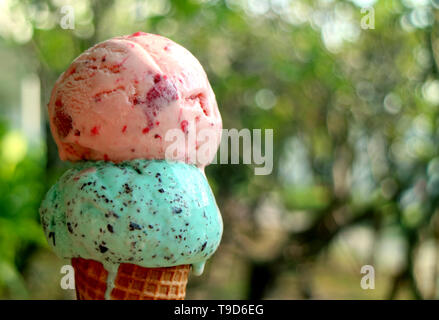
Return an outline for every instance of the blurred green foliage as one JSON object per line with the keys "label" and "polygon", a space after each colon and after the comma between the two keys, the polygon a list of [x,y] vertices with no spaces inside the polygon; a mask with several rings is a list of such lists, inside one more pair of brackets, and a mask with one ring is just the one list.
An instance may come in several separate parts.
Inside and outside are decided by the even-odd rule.
{"label": "blurred green foliage", "polygon": [[[41,82],[41,105],[47,104],[54,81],[82,51],[104,39],[141,30],[166,36],[188,48],[204,66],[218,100],[225,128],[274,129],[274,169],[271,175],[255,177],[252,165],[213,165],[207,168],[207,175],[216,195],[225,223],[223,243],[202,277],[190,280],[189,298],[438,298],[437,284],[439,251],[438,238],[439,165],[438,140],[439,83],[437,61],[439,51],[438,18],[439,2],[434,0],[337,1],[333,0],[269,0],[41,1],[6,1],[0,24],[0,52],[2,69],[9,70],[8,77],[0,74],[0,109],[9,119],[1,128],[0,142],[17,126],[20,79],[28,73],[37,73]],[[46,123],[45,148],[28,148],[25,157],[12,165],[1,162],[0,197],[0,297],[13,298],[29,296],[55,298],[29,288],[34,278],[43,276],[43,272],[29,276],[30,267],[49,260],[52,266],[60,262],[48,253],[38,223],[37,207],[42,195],[68,165],[60,163]],[[369,263],[377,268],[376,290],[365,291],[360,288],[360,267]],[[75,30],[63,30],[59,25],[62,5],[71,5],[75,10]],[[371,11],[361,12],[361,4],[373,6],[375,29],[361,29],[361,20]],[[57,286],[59,275],[55,272],[51,281]]]}
{"label": "blurred green foliage", "polygon": [[[0,140],[3,150],[0,165],[0,175],[1,179],[0,192],[0,296],[6,288],[11,296],[19,298],[27,298],[26,287],[22,275],[30,253],[38,247],[46,247],[46,240],[42,234],[38,218],[36,214],[44,191],[44,185],[40,184],[44,177],[44,159],[42,150],[35,148],[25,155],[26,143],[22,136],[15,132],[7,132],[3,121],[0,125]],[[9,151],[15,149],[14,153]]]}

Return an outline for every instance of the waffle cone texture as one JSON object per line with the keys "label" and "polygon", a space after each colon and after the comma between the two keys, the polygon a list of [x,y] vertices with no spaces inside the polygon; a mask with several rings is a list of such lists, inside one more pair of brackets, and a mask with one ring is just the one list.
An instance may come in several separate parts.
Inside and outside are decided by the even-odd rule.
{"label": "waffle cone texture", "polygon": [[[184,300],[186,293],[186,287],[190,270],[190,265],[182,265],[173,267],[147,268],[132,264],[126,263],[120,264],[110,296],[111,300]],[[75,271],[75,283],[77,298],[79,300],[104,300],[107,287],[107,281],[108,273],[100,262],[81,258],[72,258],[72,265]]]}

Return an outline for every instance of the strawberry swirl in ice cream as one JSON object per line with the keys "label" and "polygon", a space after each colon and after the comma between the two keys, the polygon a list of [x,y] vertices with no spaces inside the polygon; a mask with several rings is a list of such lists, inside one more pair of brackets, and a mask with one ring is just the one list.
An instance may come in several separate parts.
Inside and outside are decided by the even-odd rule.
{"label": "strawberry swirl in ice cream", "polygon": [[[211,162],[219,145],[222,123],[215,97],[203,68],[195,57],[185,48],[162,36],[138,32],[129,36],[117,37],[98,44],[81,54],[55,84],[48,107],[52,134],[58,146],[61,159],[73,161],[84,160],[110,160],[116,162],[134,159],[166,159],[196,164],[201,168]],[[178,130],[186,137],[183,149],[166,156],[166,149],[177,140],[165,135],[173,130]],[[193,148],[187,148],[190,133],[196,134],[208,130],[210,139],[195,139]],[[199,149],[201,143],[209,145]]]}

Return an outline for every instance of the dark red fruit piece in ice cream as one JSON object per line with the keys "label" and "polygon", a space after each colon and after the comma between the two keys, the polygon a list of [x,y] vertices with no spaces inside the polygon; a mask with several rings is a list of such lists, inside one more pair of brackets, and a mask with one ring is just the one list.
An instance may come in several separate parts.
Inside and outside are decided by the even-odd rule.
{"label": "dark red fruit piece in ice cream", "polygon": [[69,134],[73,127],[72,126],[72,118],[68,114],[64,112],[62,108],[63,106],[61,100],[56,100],[55,105],[55,112],[54,123],[60,136],[63,138],[67,136]]}

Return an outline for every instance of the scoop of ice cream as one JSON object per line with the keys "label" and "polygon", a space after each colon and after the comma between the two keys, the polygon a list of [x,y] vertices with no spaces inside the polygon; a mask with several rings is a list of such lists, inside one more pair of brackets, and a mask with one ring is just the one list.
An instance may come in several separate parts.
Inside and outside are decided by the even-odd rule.
{"label": "scoop of ice cream", "polygon": [[131,263],[145,267],[164,267],[187,264],[193,264],[196,275],[201,273],[205,262],[216,250],[221,240],[223,226],[221,217],[212,192],[202,172],[197,167],[180,162],[171,162],[160,160],[135,160],[116,164],[109,162],[79,162],[72,169],[68,170],[48,192],[40,208],[41,221],[48,241],[56,253],[62,258],[80,257],[99,261],[106,265],[117,265],[121,263]]}
{"label": "scoop of ice cream", "polygon": [[100,43],[81,54],[60,77],[54,86],[48,107],[51,130],[59,151],[61,160],[110,160],[115,162],[134,159],[163,159],[183,161],[196,164],[201,168],[211,162],[219,145],[222,122],[215,97],[203,68],[195,57],[186,49],[174,42],[162,36],[138,32],[129,36],[118,37]]}

